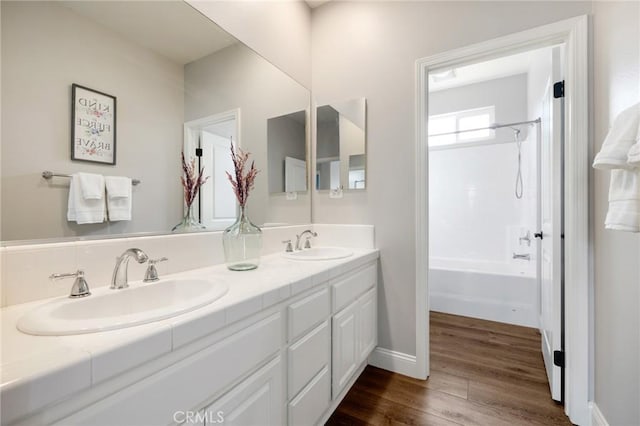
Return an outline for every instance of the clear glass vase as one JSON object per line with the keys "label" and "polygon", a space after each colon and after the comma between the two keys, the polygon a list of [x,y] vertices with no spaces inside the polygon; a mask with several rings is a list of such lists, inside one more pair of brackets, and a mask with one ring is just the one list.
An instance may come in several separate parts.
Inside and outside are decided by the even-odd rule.
{"label": "clear glass vase", "polygon": [[195,210],[193,209],[193,205],[188,206],[182,221],[172,228],[171,232],[177,233],[184,232],[194,232],[201,231],[207,228],[199,222],[195,217]]}
{"label": "clear glass vase", "polygon": [[252,223],[246,215],[245,208],[242,206],[236,222],[226,229],[223,234],[223,244],[226,264],[229,270],[242,271],[257,269],[260,259],[260,253],[262,246],[262,232],[260,228]]}

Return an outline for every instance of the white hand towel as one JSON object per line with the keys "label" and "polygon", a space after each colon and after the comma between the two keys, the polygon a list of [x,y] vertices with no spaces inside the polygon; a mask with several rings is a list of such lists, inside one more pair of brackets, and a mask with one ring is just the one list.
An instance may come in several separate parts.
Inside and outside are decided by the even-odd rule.
{"label": "white hand towel", "polygon": [[639,124],[636,138],[636,142],[629,150],[627,159],[630,166],[640,168],[640,126]]}
{"label": "white hand towel", "polygon": [[603,169],[631,169],[634,167],[628,163],[628,154],[632,146],[636,141],[637,134],[640,121],[640,103],[638,103],[620,113],[616,119],[608,134],[604,141],[600,151],[595,158],[593,165],[594,168]]}
{"label": "white hand towel", "polygon": [[103,197],[97,199],[93,198],[87,199],[83,195],[81,180],[78,174],[73,174],[71,178],[69,193],[67,219],[70,221],[74,221],[79,224],[100,223],[104,222],[105,216],[104,183],[102,191]]}
{"label": "white hand towel", "polygon": [[101,200],[104,198],[105,186],[105,181],[104,176],[98,174],[82,173],[77,173],[78,178],[80,183],[81,193],[82,197],[86,200]]}
{"label": "white hand towel", "polygon": [[132,214],[132,178],[115,176],[108,176],[105,178],[107,193],[107,206],[109,218],[110,221],[118,221],[131,220]]}
{"label": "white hand towel", "polygon": [[636,169],[632,171],[617,169],[611,171],[611,177],[609,193],[609,209],[605,221],[605,229],[633,232],[640,232],[640,169]]}

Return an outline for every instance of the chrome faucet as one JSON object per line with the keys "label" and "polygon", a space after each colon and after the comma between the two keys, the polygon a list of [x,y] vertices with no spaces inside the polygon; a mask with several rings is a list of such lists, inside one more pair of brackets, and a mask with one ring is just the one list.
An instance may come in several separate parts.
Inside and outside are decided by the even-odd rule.
{"label": "chrome faucet", "polygon": [[[301,244],[301,240],[304,235],[306,234],[310,234],[310,236],[317,237],[318,235],[317,233],[313,231],[309,229],[304,231],[300,234],[296,236],[296,241],[295,250],[302,250]],[[305,246],[305,248],[310,248],[309,240],[307,239]]]}
{"label": "chrome faucet", "polygon": [[135,248],[129,248],[122,255],[117,258],[110,288],[113,289],[122,289],[128,287],[128,282],[127,269],[130,258],[132,257],[139,263],[143,263],[147,261],[148,257],[142,250]]}

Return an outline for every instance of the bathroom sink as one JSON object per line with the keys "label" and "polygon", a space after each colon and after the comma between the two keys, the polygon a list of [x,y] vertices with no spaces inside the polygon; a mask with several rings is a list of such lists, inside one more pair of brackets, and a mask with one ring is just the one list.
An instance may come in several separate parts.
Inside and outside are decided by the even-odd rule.
{"label": "bathroom sink", "polygon": [[353,251],[351,250],[339,247],[315,247],[283,254],[287,258],[297,260],[315,261],[324,260],[331,260],[349,257],[353,255]]}
{"label": "bathroom sink", "polygon": [[154,283],[133,283],[129,288],[120,290],[98,289],[93,295],[80,299],[58,299],[42,305],[27,313],[18,320],[17,326],[20,331],[34,335],[69,335],[89,333],[124,328],[161,320],[194,310],[218,300],[228,292],[227,284],[201,279],[193,279],[170,279],[158,281]]}

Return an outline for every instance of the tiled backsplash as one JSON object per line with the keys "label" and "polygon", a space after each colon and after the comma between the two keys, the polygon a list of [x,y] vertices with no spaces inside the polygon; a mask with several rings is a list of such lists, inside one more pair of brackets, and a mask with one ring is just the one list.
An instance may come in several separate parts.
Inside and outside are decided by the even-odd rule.
{"label": "tiled backsplash", "polygon": [[[82,269],[91,288],[109,285],[116,258],[129,247],[141,248],[151,259],[165,257],[170,260],[158,264],[159,276],[223,263],[222,232],[205,232],[207,233],[182,234],[83,241],[6,247],[0,248],[1,266],[1,278],[0,307],[68,294],[73,280],[49,281],[48,276],[53,273],[72,272]],[[295,235],[306,229],[312,228],[319,234],[313,244],[321,246],[338,246],[358,248],[375,248],[373,225],[321,225],[317,224],[268,228],[263,228],[263,256],[284,250],[283,240],[291,239],[295,242]],[[143,278],[147,265],[129,261],[129,277],[132,282]]]}

